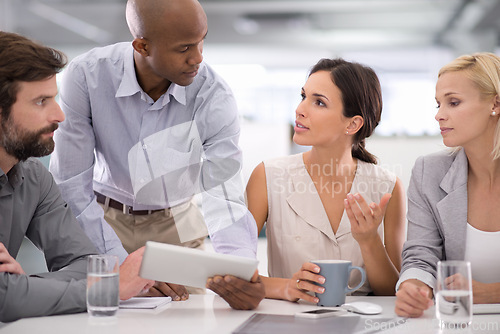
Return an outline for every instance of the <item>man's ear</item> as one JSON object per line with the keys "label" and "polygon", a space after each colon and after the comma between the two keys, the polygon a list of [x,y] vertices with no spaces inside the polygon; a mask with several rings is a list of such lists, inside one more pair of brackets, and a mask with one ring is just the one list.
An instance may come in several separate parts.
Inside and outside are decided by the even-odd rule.
{"label": "man's ear", "polygon": [[143,56],[145,57],[149,56],[149,41],[144,38],[136,38],[132,41],[132,45],[135,51],[139,53]]}
{"label": "man's ear", "polygon": [[348,132],[352,135],[356,133],[360,130],[364,123],[364,119],[361,116],[357,115],[351,118],[347,128]]}

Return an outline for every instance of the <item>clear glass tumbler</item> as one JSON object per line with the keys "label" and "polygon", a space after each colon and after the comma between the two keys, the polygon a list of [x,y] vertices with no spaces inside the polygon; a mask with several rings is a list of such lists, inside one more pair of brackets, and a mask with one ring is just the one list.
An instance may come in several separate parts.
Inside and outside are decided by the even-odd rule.
{"label": "clear glass tumbler", "polygon": [[471,269],[470,262],[464,261],[439,261],[437,268],[436,305],[436,316],[442,329],[453,329],[466,328],[471,324],[472,318],[472,290]]}
{"label": "clear glass tumbler", "polygon": [[87,304],[87,310],[90,315],[99,317],[106,316],[114,316],[118,310],[119,304],[119,261],[117,256],[111,255],[90,255],[87,261],[87,288],[86,292]]}

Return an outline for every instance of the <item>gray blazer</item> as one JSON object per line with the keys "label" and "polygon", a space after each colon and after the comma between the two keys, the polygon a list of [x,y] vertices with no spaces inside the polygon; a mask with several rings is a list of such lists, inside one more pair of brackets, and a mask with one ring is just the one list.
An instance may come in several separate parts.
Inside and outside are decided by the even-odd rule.
{"label": "gray blazer", "polygon": [[396,291],[402,281],[413,278],[418,279],[434,288],[435,282],[437,262],[441,260],[463,260],[465,253],[466,230],[467,224],[467,192],[468,160],[462,148],[459,152],[452,153],[448,150],[418,158],[414,166],[408,192],[408,231],[402,254],[403,258],[402,268]]}

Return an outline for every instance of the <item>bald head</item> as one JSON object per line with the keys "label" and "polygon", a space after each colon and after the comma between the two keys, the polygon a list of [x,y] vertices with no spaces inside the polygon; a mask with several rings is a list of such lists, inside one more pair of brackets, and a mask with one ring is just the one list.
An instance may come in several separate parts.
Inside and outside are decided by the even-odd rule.
{"label": "bald head", "polygon": [[128,0],[126,8],[126,20],[133,38],[151,38],[155,37],[160,33],[165,33],[169,27],[175,27],[180,23],[193,22],[193,20],[206,20],[206,16],[200,3],[196,0]]}

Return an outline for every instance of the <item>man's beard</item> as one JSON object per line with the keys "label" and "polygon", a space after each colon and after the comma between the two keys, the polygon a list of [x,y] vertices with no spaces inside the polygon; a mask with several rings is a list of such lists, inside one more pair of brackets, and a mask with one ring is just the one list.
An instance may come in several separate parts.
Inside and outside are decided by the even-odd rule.
{"label": "man's beard", "polygon": [[20,161],[24,161],[31,157],[40,157],[48,155],[54,150],[54,142],[51,136],[43,142],[41,138],[42,134],[53,132],[58,128],[58,124],[56,123],[34,132],[22,129],[14,123],[10,116],[6,121],[1,124],[2,131],[0,134],[0,145],[5,149],[6,153],[14,157]]}

